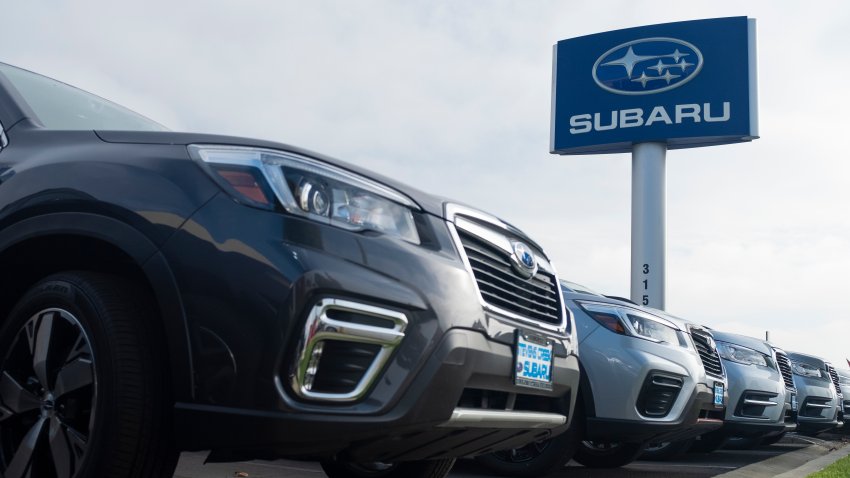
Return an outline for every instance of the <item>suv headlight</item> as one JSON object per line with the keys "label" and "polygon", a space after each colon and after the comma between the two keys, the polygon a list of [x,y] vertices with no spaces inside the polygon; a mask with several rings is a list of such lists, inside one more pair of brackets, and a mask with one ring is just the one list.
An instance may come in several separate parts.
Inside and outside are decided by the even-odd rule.
{"label": "suv headlight", "polygon": [[742,364],[763,366],[765,367],[770,366],[765,355],[753,349],[725,342],[717,341],[717,349],[720,356],[724,359]]}
{"label": "suv headlight", "polygon": [[823,378],[824,376],[822,371],[818,368],[803,362],[791,361],[791,367],[794,374],[805,377]]}
{"label": "suv headlight", "polygon": [[667,320],[629,307],[605,303],[582,301],[575,302],[591,317],[607,329],[618,334],[636,337],[656,342],[668,343],[690,349],[689,343],[682,332]]}
{"label": "suv headlight", "polygon": [[420,243],[412,212],[419,209],[414,201],[398,191],[347,170],[292,153],[259,148],[211,145],[190,145],[188,149],[191,157],[199,161],[219,184],[240,202],[257,207],[273,209],[275,197],[286,211],[319,222],[355,231],[370,230],[396,236],[413,243]]}

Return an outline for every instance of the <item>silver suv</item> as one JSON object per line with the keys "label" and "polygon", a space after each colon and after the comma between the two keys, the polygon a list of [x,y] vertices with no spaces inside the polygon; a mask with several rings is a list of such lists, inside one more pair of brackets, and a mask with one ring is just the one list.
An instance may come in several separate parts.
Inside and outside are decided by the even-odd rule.
{"label": "silver suv", "polygon": [[[843,399],[841,405],[841,417],[845,422],[850,414],[850,390],[850,369],[844,368],[835,368],[838,377],[839,385],[842,390]],[[842,433],[846,434],[850,434],[850,425],[846,425],[841,428]]]}
{"label": "silver suv", "polygon": [[720,427],[727,401],[727,385],[724,371],[711,331],[654,309],[638,306],[624,299],[603,296],[576,284],[562,281],[565,304],[573,314],[579,339],[581,376],[573,423],[565,436],[519,449],[479,457],[478,461],[493,471],[511,476],[534,476],[545,473],[569,460],[575,447],[573,459],[587,467],[606,468],[622,466],[634,460],[648,443],[686,439]]}
{"label": "silver suv", "polygon": [[789,361],[785,353],[764,340],[741,335],[712,330],[726,372],[729,385],[729,402],[722,427],[699,437],[692,447],[697,451],[709,452],[721,447],[729,438],[735,438],[734,443],[736,448],[749,448],[763,443],[771,443],[780,439],[785,432],[796,430],[796,395]]}
{"label": "silver suv", "polygon": [[798,432],[805,434],[812,435],[838,427],[843,424],[843,399],[837,373],[832,365],[819,357],[800,353],[792,352],[787,355],[791,361],[794,382],[798,392],[799,409],[798,414]]}

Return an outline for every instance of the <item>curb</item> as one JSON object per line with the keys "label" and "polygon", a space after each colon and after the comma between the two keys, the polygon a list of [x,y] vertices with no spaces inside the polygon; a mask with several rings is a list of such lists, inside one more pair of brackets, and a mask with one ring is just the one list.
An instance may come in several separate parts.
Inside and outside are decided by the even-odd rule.
{"label": "curb", "polygon": [[[793,451],[788,452],[715,476],[715,478],[762,478],[766,477],[799,478],[806,476],[801,469],[816,461],[821,460],[831,455],[832,447],[826,447],[819,444],[810,444],[809,446]],[[850,452],[850,446],[840,450]],[[833,462],[828,460],[827,464]]]}
{"label": "curb", "polygon": [[843,446],[821,457],[808,462],[799,467],[776,476],[773,478],[796,478],[805,477],[812,473],[819,471],[838,460],[846,456],[850,455],[850,446]]}

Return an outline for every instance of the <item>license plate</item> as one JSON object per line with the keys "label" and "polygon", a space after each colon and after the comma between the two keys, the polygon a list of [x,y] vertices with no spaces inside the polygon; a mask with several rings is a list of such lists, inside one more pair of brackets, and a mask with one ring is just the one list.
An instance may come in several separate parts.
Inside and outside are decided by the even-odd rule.
{"label": "license plate", "polygon": [[552,390],[552,373],[553,347],[552,342],[542,337],[518,331],[516,335],[514,381],[516,385],[546,390]]}
{"label": "license plate", "polygon": [[720,407],[724,406],[724,384],[720,382],[715,382],[714,387],[714,404],[716,407]]}
{"label": "license plate", "polygon": [[798,403],[796,394],[792,394],[791,397],[791,410],[793,411],[797,411],[798,407]]}

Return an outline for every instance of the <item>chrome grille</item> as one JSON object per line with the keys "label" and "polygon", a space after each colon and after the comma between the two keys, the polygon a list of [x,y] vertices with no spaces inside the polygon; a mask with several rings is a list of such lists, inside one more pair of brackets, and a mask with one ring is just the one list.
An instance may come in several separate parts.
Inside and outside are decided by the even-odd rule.
{"label": "chrome grille", "polygon": [[838,377],[837,373],[835,369],[831,364],[827,363],[826,365],[827,371],[835,387],[837,394],[843,394],[840,386]]}
{"label": "chrome grille", "polygon": [[792,371],[791,368],[790,361],[787,356],[787,355],[782,352],[776,351],[776,355],[777,363],[780,372],[784,381],[786,388],[793,389],[795,388],[793,381]]}
{"label": "chrome grille", "polygon": [[698,353],[707,374],[722,378],[723,372],[721,361],[715,347],[711,346],[713,340],[708,333],[697,329],[692,329],[691,334]]}
{"label": "chrome grille", "polygon": [[458,234],[470,264],[475,279],[483,299],[487,303],[518,315],[549,324],[558,325],[562,323],[562,309],[557,281],[554,275],[542,270],[529,280],[522,279],[512,269],[509,256],[501,249],[465,231],[458,229]]}
{"label": "chrome grille", "polygon": [[[540,268],[532,278],[527,280],[518,276],[511,266],[510,256],[505,250],[478,236],[458,227],[457,233],[484,302],[490,305],[525,318],[551,325],[560,326],[563,322],[563,309],[557,278],[550,271]],[[510,238],[502,232],[479,223],[479,227],[486,227],[489,233],[498,235],[508,242]]]}

